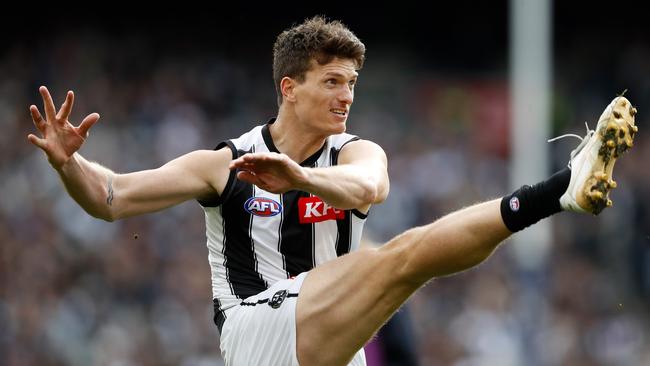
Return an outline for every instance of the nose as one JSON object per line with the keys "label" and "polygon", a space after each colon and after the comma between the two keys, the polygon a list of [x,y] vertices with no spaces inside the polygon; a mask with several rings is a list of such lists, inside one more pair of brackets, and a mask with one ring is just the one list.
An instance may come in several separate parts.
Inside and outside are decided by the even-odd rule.
{"label": "nose", "polygon": [[351,86],[345,85],[342,89],[342,90],[339,94],[339,100],[342,102],[348,104],[346,105],[351,105],[353,101],[354,96],[354,92]]}

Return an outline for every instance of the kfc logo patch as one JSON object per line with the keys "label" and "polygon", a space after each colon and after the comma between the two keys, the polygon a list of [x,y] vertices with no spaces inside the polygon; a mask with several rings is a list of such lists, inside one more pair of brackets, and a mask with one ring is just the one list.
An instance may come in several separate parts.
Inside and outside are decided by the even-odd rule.
{"label": "kfc logo patch", "polygon": [[275,216],[280,213],[282,208],[281,204],[269,198],[259,197],[251,197],[246,201],[244,205],[244,209],[251,214],[258,216],[265,217]]}
{"label": "kfc logo patch", "polygon": [[314,223],[329,220],[339,220],[345,218],[345,211],[330,206],[319,198],[320,197],[303,197],[298,200],[299,212],[299,217],[300,223]]}

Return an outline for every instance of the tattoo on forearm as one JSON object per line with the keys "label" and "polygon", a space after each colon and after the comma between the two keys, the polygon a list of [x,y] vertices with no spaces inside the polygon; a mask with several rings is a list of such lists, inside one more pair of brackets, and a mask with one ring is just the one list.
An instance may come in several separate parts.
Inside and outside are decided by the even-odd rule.
{"label": "tattoo on forearm", "polygon": [[114,192],[113,194],[113,188],[112,183],[113,179],[112,175],[109,175],[108,180],[108,187],[107,185],[108,191],[108,196],[106,200],[106,202],[110,207],[112,204]]}

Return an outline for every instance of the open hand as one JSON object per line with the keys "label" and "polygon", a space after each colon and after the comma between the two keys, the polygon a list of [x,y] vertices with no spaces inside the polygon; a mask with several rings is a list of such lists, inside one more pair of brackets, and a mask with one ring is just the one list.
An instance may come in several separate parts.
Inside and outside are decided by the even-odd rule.
{"label": "open hand", "polygon": [[238,169],[237,178],[241,180],[255,185],[271,193],[283,193],[295,189],[300,189],[307,181],[307,170],[284,154],[272,153],[248,153],[230,162],[230,169]]}
{"label": "open hand", "polygon": [[78,151],[88,135],[89,129],[97,122],[100,117],[98,113],[91,113],[83,119],[79,126],[75,127],[68,120],[74,101],[74,92],[68,91],[65,100],[57,114],[51,95],[45,86],[40,86],[39,91],[43,99],[43,101],[46,119],[43,119],[38,109],[35,105],[30,105],[30,110],[33,122],[40,133],[42,137],[40,138],[33,134],[28,134],[28,140],[45,152],[51,165],[56,169],[61,168],[72,156],[77,151]]}

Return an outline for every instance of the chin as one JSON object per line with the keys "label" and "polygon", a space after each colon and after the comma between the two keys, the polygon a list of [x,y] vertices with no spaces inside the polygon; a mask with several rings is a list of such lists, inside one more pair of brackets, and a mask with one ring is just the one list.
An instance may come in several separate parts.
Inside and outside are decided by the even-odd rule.
{"label": "chin", "polygon": [[340,122],[336,123],[333,129],[335,132],[332,133],[337,134],[344,133],[346,130],[346,122]]}
{"label": "chin", "polygon": [[326,135],[332,135],[344,133],[346,130],[346,121],[328,119],[326,120],[321,120],[310,126],[314,132],[317,131],[321,134]]}
{"label": "chin", "polygon": [[342,120],[338,119],[330,120],[330,125],[332,130],[336,130],[337,132],[335,133],[342,133],[346,131],[347,119],[347,115],[346,118]]}

